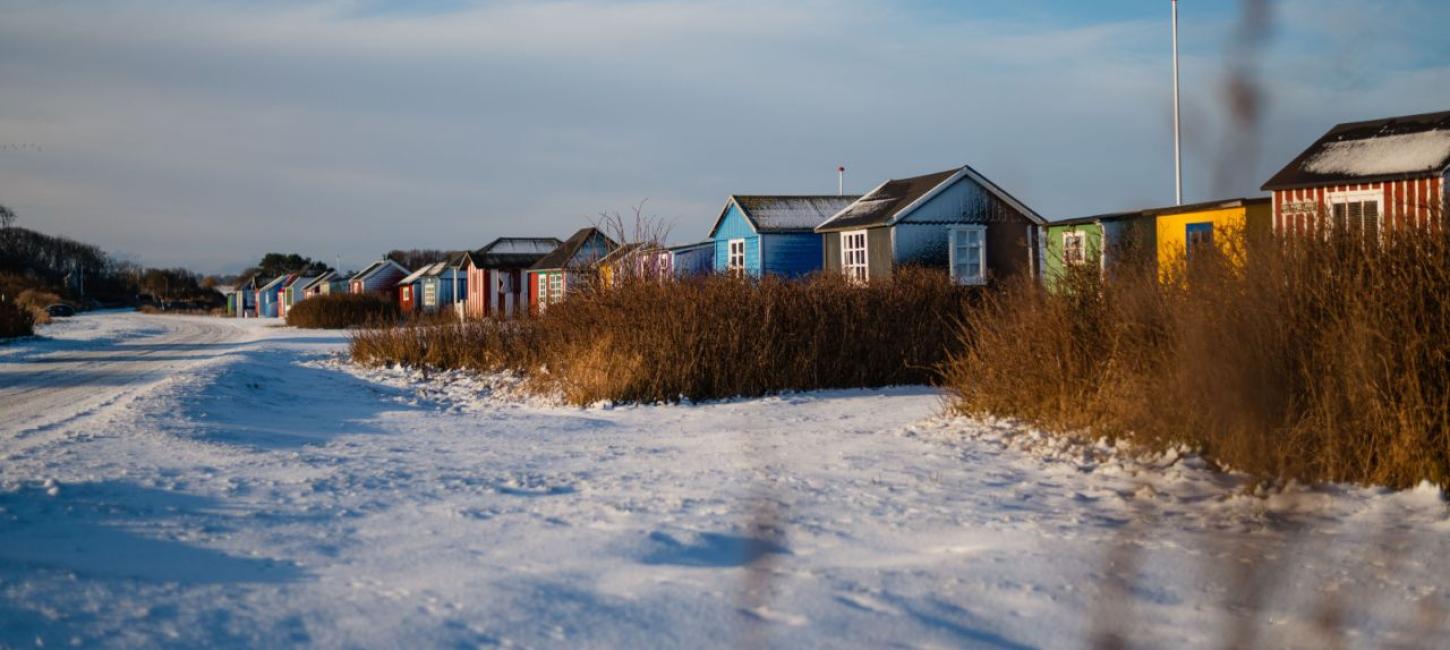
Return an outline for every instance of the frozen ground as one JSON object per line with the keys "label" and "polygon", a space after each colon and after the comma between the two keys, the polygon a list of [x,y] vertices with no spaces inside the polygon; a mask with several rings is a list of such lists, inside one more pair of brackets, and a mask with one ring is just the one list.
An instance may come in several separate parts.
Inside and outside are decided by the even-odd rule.
{"label": "frozen ground", "polygon": [[0,647],[320,646],[325,647],[1083,647],[1117,633],[1140,647],[1325,647],[1337,636],[1348,647],[1428,647],[1444,642],[1450,521],[1436,490],[1293,489],[1266,497],[1245,494],[1237,480],[1209,472],[1193,457],[1132,461],[1106,446],[1071,447],[1004,424],[940,418],[940,396],[924,388],[818,393],[704,405],[578,409],[504,398],[508,382],[355,370],[337,358],[343,338],[247,322],[113,313],[78,317],[45,329],[43,338],[0,347]]}

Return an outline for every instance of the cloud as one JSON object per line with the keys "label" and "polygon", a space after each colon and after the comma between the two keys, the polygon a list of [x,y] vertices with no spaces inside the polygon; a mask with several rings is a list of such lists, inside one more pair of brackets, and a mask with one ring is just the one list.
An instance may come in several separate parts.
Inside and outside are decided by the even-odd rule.
{"label": "cloud", "polygon": [[[885,179],[971,163],[1045,213],[1058,218],[1171,200],[1165,25],[1159,19],[1056,23],[978,15],[972,8],[937,13],[886,1],[431,2],[423,6],[375,2],[124,2],[0,4],[0,142],[37,142],[44,152],[0,152],[0,201],[16,209],[27,224],[137,254],[147,263],[225,270],[270,250],[295,251],[356,265],[392,247],[474,247],[506,233],[565,236],[601,210],[623,210],[648,197],[648,212],[675,221],[675,239],[701,238],[726,194],[737,192],[833,192],[835,165],[847,164],[849,185],[861,191]],[[1266,159],[1285,158],[1346,109],[1365,117],[1450,104],[1445,69],[1413,64],[1365,81],[1347,101],[1331,67],[1304,76],[1293,64],[1303,51],[1276,46],[1264,69],[1271,95]],[[1219,56],[1230,25],[1209,22],[1185,31],[1188,118],[1195,121],[1189,165],[1190,198],[1204,198],[1222,124]],[[1302,32],[1283,29],[1278,43],[1304,39]],[[1267,160],[1251,163],[1261,178],[1275,165]]]}

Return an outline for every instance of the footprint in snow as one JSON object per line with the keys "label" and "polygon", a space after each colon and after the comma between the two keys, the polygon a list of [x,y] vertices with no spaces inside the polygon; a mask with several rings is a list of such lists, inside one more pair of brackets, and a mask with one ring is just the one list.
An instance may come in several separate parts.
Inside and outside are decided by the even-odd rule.
{"label": "footprint in snow", "polygon": [[768,539],[720,533],[690,533],[679,538],[663,531],[655,531],[648,536],[654,547],[642,560],[645,564],[719,568],[741,567],[755,562],[769,555],[788,555],[792,552],[782,544]]}

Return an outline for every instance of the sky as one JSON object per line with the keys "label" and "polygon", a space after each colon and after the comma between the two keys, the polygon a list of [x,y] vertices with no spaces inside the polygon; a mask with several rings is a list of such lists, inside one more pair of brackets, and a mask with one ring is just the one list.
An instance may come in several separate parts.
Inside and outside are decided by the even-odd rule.
{"label": "sky", "polygon": [[[0,203],[19,214],[19,225],[84,240],[142,264],[235,273],[269,251],[295,252],[355,269],[393,248],[474,249],[499,236],[567,236],[605,213],[641,214],[668,227],[674,243],[704,239],[728,194],[835,194],[837,165],[845,165],[847,191],[863,193],[881,182],[970,164],[1051,220],[1173,203],[1169,0],[538,0],[0,0]],[[1257,14],[1248,0],[1181,1],[1185,200],[1250,196],[1274,172],[1336,122],[1450,109],[1450,4],[1440,0],[1278,0]]]}

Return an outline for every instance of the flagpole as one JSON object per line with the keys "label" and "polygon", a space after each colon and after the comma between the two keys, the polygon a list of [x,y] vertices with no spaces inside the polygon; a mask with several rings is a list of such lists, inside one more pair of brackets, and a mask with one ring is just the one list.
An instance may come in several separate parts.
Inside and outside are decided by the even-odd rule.
{"label": "flagpole", "polygon": [[1175,193],[1176,205],[1183,205],[1183,192],[1181,150],[1180,86],[1179,77],[1178,13],[1178,0],[1172,0],[1172,39],[1173,59],[1172,63],[1173,81],[1173,117],[1174,139]]}

